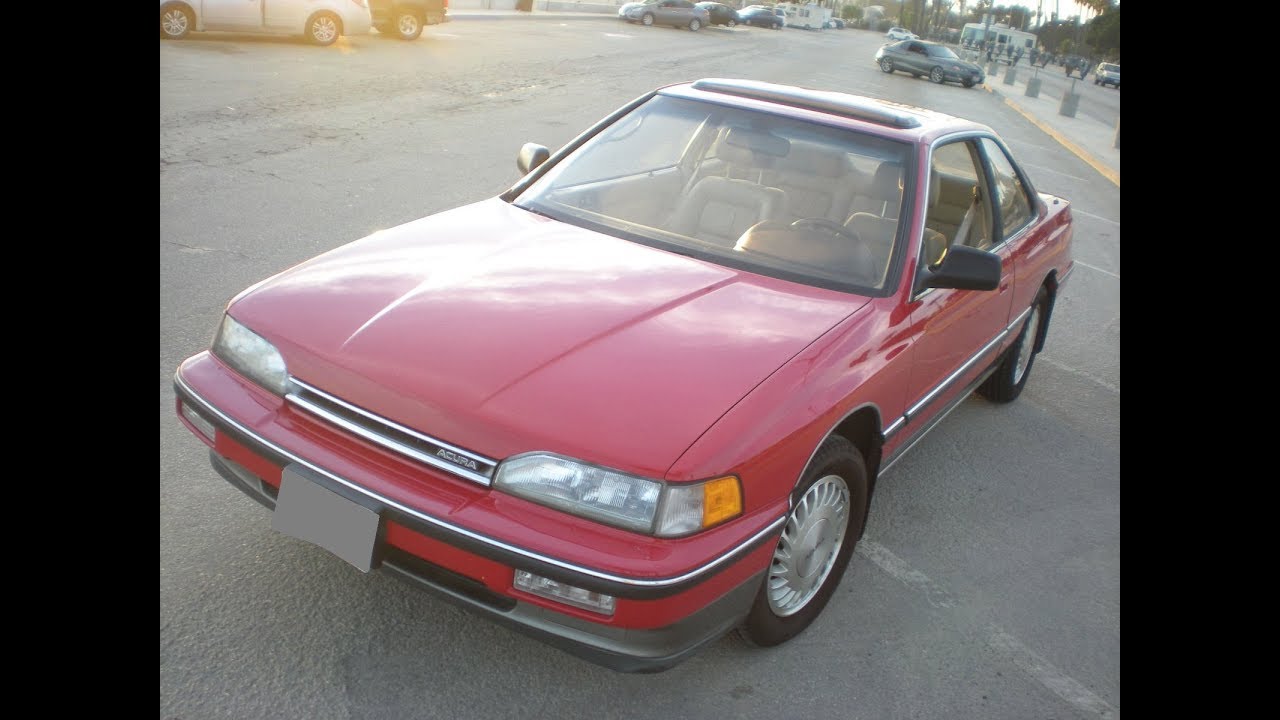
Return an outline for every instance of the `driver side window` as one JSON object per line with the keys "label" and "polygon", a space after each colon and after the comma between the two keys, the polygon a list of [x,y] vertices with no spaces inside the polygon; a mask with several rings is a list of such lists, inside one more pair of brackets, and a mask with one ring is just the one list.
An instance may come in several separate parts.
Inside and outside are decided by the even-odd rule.
{"label": "driver side window", "polygon": [[959,141],[937,147],[933,152],[929,183],[923,260],[930,265],[941,259],[948,247],[957,243],[984,250],[993,246],[992,213],[981,163],[977,150],[970,141]]}

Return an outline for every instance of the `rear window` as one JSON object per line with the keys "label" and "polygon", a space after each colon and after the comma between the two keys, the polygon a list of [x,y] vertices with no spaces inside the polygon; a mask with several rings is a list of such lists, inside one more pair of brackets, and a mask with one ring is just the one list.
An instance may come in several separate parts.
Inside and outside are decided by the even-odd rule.
{"label": "rear window", "polygon": [[1102,67],[1104,71],[1110,72],[1114,72],[1118,73],[1120,71],[1120,67],[1117,65],[1104,63]]}

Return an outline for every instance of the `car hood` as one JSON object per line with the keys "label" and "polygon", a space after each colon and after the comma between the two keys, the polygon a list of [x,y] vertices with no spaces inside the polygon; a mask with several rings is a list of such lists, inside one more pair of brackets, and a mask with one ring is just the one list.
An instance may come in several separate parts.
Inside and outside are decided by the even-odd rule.
{"label": "car hood", "polygon": [[649,247],[546,218],[494,198],[379,232],[282,273],[243,294],[228,308],[231,315],[278,346],[293,376],[355,405],[439,439],[497,458],[535,449],[551,450],[626,470],[660,476],[696,438],[760,382],[821,335],[868,302],[868,298],[778,280]]}

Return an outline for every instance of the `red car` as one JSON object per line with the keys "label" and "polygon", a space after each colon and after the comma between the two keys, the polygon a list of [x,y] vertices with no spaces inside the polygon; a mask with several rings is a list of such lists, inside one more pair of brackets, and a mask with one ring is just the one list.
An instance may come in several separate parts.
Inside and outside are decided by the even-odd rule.
{"label": "red car", "polygon": [[666,669],[734,628],[756,646],[780,644],[809,626],[831,597],[863,529],[877,477],[974,389],[997,403],[1016,399],[1045,340],[1054,303],[1073,267],[1071,214],[1066,200],[1038,192],[990,128],[930,111],[855,96],[746,81],[708,79],[661,88],[630,102],[556,152],[528,143],[516,160],[525,177],[503,195],[379,232],[266,279],[230,301],[211,348],[183,362],[175,375],[178,417],[210,448],[212,464],[225,479],[272,510],[273,528],[324,547],[363,571],[388,569],[450,600],[589,660],[623,671]]}

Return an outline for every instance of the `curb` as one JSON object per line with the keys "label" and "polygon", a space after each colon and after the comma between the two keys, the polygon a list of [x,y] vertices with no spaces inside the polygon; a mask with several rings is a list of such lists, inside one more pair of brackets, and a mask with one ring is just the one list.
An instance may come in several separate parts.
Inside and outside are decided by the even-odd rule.
{"label": "curb", "polygon": [[984,82],[984,86],[988,92],[1002,99],[1004,103],[1013,109],[1064,147],[1089,165],[1118,187],[1120,186],[1120,177],[1118,173],[1084,149],[1047,124],[1037,118],[1011,99]]}

